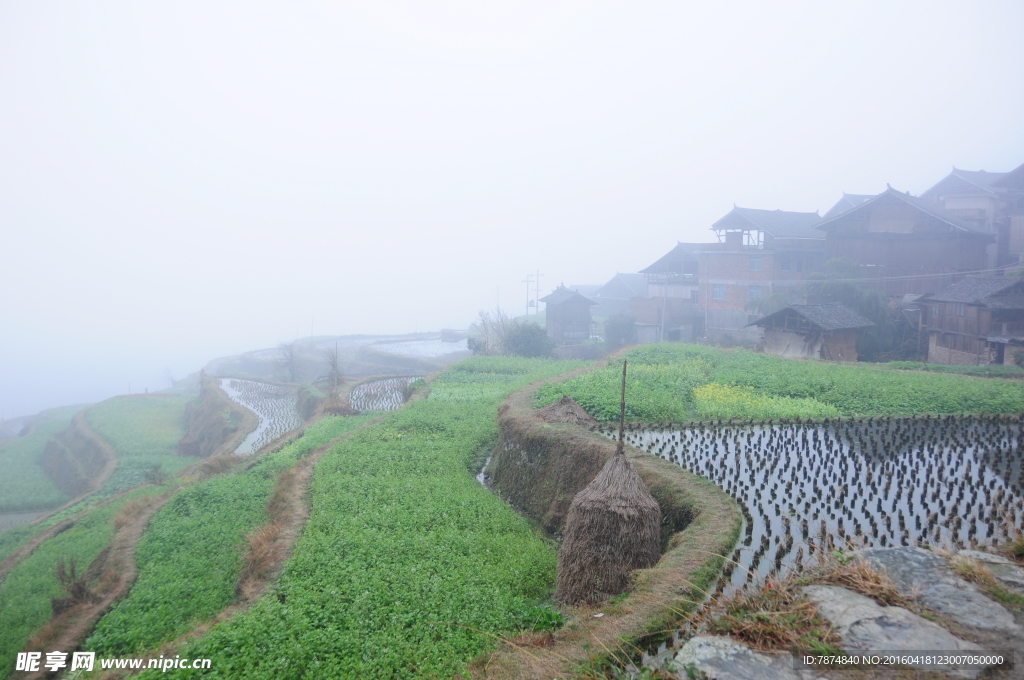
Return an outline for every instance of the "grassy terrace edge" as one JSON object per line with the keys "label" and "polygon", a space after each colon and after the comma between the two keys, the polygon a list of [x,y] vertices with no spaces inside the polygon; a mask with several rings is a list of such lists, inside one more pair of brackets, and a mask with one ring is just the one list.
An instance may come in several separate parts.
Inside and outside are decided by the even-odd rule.
{"label": "grassy terrace edge", "polygon": [[479,652],[494,646],[494,634],[513,634],[532,625],[553,585],[555,555],[549,543],[525,520],[473,479],[480,452],[492,446],[496,436],[495,411],[510,391],[541,376],[558,374],[580,363],[476,357],[449,368],[431,383],[430,398],[414,401],[328,450],[315,466],[310,493],[310,515],[278,582],[248,610],[219,624],[181,649],[182,656],[213,658],[213,670],[202,674],[182,671],[183,677],[301,677],[326,673],[341,677],[465,677],[466,667]]}
{"label": "grassy terrace edge", "polygon": [[[985,414],[1024,412],[1024,380],[969,376],[953,372],[906,370],[882,365],[786,359],[738,349],[726,350],[694,344],[657,344],[638,346],[616,356],[630,360],[626,419],[637,422],[686,422],[730,419],[757,420],[847,418],[886,416]],[[540,407],[568,394],[600,422],[618,421],[619,383],[617,368],[608,367],[541,389],[536,398]]]}
{"label": "grassy terrace edge", "polygon": [[[668,636],[705,597],[705,592],[712,587],[727,556],[737,541],[742,521],[737,503],[710,481],[650,454],[627,446],[627,455],[663,510],[665,550],[656,567],[636,572],[634,589],[601,606],[572,608],[567,624],[544,644],[535,647],[516,639],[476,662],[473,677],[493,679],[564,677],[568,674],[590,678],[634,655],[640,646],[663,635]],[[520,511],[552,532],[560,530],[573,496],[594,477],[614,450],[614,443],[596,433],[575,425],[545,423],[534,415],[535,396],[539,389],[603,369],[608,364],[622,357],[621,351],[600,364],[549,379],[537,381],[511,394],[502,405],[499,418],[500,438],[488,470],[495,490]]]}

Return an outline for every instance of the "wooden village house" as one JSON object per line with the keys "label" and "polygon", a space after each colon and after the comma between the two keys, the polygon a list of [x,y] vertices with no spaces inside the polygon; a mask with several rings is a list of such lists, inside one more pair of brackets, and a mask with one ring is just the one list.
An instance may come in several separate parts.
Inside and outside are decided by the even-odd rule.
{"label": "wooden village house", "polygon": [[920,195],[921,199],[941,207],[953,215],[992,235],[995,241],[988,246],[986,268],[990,269],[1018,262],[1024,254],[1024,164],[1009,172],[970,171],[953,168],[952,172],[935,185]]}
{"label": "wooden village house", "polygon": [[1024,348],[1024,279],[1009,277],[971,277],[963,280],[936,294],[920,299],[923,313],[922,322],[928,333],[928,363],[968,365],[1013,364],[1013,352]]}
{"label": "wooden village house", "polygon": [[817,212],[798,212],[735,207],[710,227],[718,236],[718,243],[710,244],[701,251],[699,304],[704,308],[706,333],[711,337],[728,336],[753,342],[759,340],[760,330],[754,327],[753,334],[749,325],[757,316],[745,310],[745,305],[752,300],[788,290],[798,291],[806,273],[821,269],[825,247],[824,234],[813,227],[822,220]]}
{"label": "wooden village house", "polygon": [[837,303],[816,305],[790,305],[752,323],[764,330],[764,353],[788,358],[811,357],[835,361],[857,361],[856,342],[861,329],[874,325],[872,322],[845,306]]}
{"label": "wooden village house", "polygon": [[891,188],[829,218],[824,218],[815,226],[825,234],[825,259],[847,258],[857,263],[862,278],[887,295],[895,297],[911,294],[935,293],[947,287],[970,272],[984,269],[986,264],[986,247],[996,239],[984,227],[956,216],[938,205],[895,190]]}
{"label": "wooden village house", "polygon": [[592,318],[590,309],[595,303],[577,292],[561,285],[553,292],[539,301],[546,303],[545,314],[547,333],[550,338],[560,345],[578,344],[590,338],[591,334]]}

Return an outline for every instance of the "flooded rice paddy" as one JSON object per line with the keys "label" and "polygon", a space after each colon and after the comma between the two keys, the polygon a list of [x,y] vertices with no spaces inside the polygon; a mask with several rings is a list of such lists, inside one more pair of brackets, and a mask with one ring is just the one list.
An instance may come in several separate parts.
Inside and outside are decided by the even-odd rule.
{"label": "flooded rice paddy", "polygon": [[[964,548],[981,544],[997,545],[1024,528],[1024,475],[1021,468],[1022,421],[1016,416],[1008,418],[877,418],[864,421],[827,421],[820,423],[667,426],[627,431],[627,442],[710,479],[737,500],[746,519],[733,559],[740,567],[728,563],[719,586],[728,593],[749,583],[800,566],[819,550],[885,546],[920,545]],[[609,428],[601,433],[614,438],[617,434]]]}
{"label": "flooded rice paddy", "polygon": [[352,408],[358,411],[388,411],[400,409],[405,400],[406,387],[420,377],[414,376],[410,377],[394,377],[363,383],[354,387],[349,394],[349,401]]}
{"label": "flooded rice paddy", "polygon": [[232,400],[253,412],[258,417],[258,426],[236,448],[235,453],[248,456],[286,432],[295,428],[303,423],[296,409],[297,401],[297,393],[295,388],[248,380],[225,378],[220,380],[220,386]]}

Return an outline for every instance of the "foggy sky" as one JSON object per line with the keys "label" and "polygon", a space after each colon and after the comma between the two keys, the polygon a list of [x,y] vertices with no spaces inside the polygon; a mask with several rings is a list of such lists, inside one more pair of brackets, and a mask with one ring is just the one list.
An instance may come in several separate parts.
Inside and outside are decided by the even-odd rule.
{"label": "foggy sky", "polygon": [[708,241],[710,225],[734,206],[824,212],[845,192],[876,194],[891,185],[918,194],[956,167],[1006,172],[1024,161],[1023,5],[1019,2],[586,3],[42,2],[0,2],[0,419],[54,406],[102,399],[132,389],[158,389],[214,358],[314,334],[393,333],[466,327],[484,307],[523,313],[525,273],[542,270],[542,294],[558,283],[596,283],[649,265],[680,240]]}

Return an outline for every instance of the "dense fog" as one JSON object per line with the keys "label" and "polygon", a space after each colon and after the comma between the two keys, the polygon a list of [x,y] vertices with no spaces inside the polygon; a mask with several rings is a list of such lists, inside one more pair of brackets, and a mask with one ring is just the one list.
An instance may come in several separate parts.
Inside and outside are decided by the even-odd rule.
{"label": "dense fog", "polygon": [[636,272],[680,241],[712,240],[710,225],[734,205],[824,213],[844,192],[877,194],[887,185],[917,194],[956,167],[1006,172],[1024,162],[1022,4],[1008,0],[988,3],[632,3],[389,3],[9,2],[0,4],[0,305],[0,420],[132,391],[159,390],[216,358],[307,336],[463,329],[486,307],[523,313],[526,274],[540,270],[542,295],[559,283],[602,283],[618,272]]}

